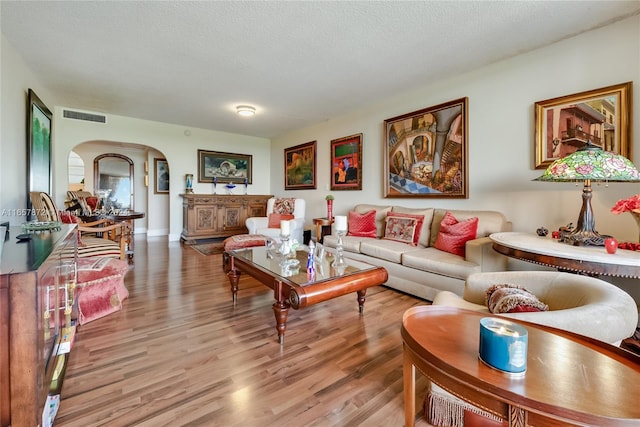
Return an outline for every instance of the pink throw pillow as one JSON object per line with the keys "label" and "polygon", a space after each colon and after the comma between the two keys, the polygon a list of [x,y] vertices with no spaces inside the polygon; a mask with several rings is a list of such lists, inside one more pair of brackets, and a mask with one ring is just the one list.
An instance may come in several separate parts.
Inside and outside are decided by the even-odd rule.
{"label": "pink throw pillow", "polygon": [[469,240],[476,238],[478,223],[478,216],[459,222],[448,210],[442,220],[440,225],[440,229],[434,247],[437,249],[464,257],[465,255],[465,243]]}
{"label": "pink throw pillow", "polygon": [[386,221],[385,232],[383,239],[395,241],[412,245],[416,242],[415,237],[417,225],[417,221],[415,218],[387,215]]}
{"label": "pink throw pillow", "polygon": [[280,228],[281,224],[280,225],[280,221],[286,220],[290,220],[294,219],[294,215],[292,214],[285,214],[271,213],[269,215],[268,228]]}
{"label": "pink throw pillow", "polygon": [[348,217],[348,236],[367,237],[377,238],[377,232],[375,220],[376,218],[376,210],[371,210],[362,214],[350,210]]}
{"label": "pink throw pillow", "polygon": [[415,229],[412,245],[417,246],[418,244],[424,220],[424,215],[419,215],[403,213],[393,212],[388,212],[387,215],[387,219],[391,217],[408,218],[412,218],[416,220]]}

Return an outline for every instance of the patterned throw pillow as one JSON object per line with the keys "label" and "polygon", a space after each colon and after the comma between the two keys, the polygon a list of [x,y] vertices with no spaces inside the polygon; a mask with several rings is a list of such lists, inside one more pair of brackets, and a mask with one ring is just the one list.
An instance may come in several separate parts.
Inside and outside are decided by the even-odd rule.
{"label": "patterned throw pillow", "polygon": [[394,216],[387,215],[385,231],[383,239],[395,241],[404,243],[414,245],[414,237],[416,233],[417,224],[417,220],[414,218]]}
{"label": "patterned throw pillow", "polygon": [[387,221],[390,217],[407,218],[412,218],[416,220],[415,230],[412,245],[417,246],[419,241],[423,223],[424,221],[424,215],[418,215],[410,214],[395,212],[388,212],[387,215]]}
{"label": "patterned throw pillow", "polygon": [[[77,224],[81,223],[80,219],[76,216],[67,211],[60,211],[59,214],[61,222],[65,224]],[[78,230],[78,245],[80,246],[84,246],[84,245],[81,239],[81,234]]]}
{"label": "patterned throw pillow", "polygon": [[478,216],[459,222],[448,210],[442,220],[440,225],[440,229],[434,247],[437,249],[464,257],[465,255],[465,243],[469,240],[476,238],[478,223]]}
{"label": "patterned throw pillow", "polygon": [[497,284],[487,288],[485,299],[489,311],[495,314],[504,313],[529,312],[548,311],[548,306],[540,301],[536,296],[524,288],[520,286],[508,284]]}
{"label": "patterned throw pillow", "polygon": [[376,218],[376,210],[371,210],[362,214],[350,210],[348,217],[348,236],[367,237],[377,238],[377,232],[375,220]]}
{"label": "patterned throw pillow", "polygon": [[295,198],[276,198],[274,202],[273,211],[274,213],[283,214],[294,214],[295,206]]}
{"label": "patterned throw pillow", "polygon": [[268,224],[268,228],[280,228],[281,224],[279,223],[284,220],[290,220],[294,219],[294,215],[290,214],[289,214],[270,213],[272,214],[269,214]]}

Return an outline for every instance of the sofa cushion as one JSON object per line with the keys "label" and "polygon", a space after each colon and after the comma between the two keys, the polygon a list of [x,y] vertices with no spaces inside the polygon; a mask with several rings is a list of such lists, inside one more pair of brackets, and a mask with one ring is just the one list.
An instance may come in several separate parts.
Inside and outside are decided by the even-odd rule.
{"label": "sofa cushion", "polygon": [[376,258],[383,259],[390,262],[401,264],[403,254],[418,250],[414,246],[396,241],[383,239],[369,239],[367,240],[363,240],[360,245],[360,253]]}
{"label": "sofa cushion", "polygon": [[402,264],[405,266],[458,279],[465,280],[469,274],[482,271],[480,265],[470,262],[459,256],[431,247],[427,248],[416,248],[412,251],[408,251],[402,254]]}
{"label": "sofa cushion", "polygon": [[281,224],[279,222],[284,220],[286,221],[294,219],[294,215],[292,214],[288,214],[270,213],[268,219],[268,228],[280,228]]}
{"label": "sofa cushion", "polygon": [[440,228],[437,239],[434,245],[435,248],[464,257],[465,255],[465,244],[468,240],[476,239],[478,219],[479,218],[475,217],[460,221],[451,213],[447,212],[441,221]]}
{"label": "sofa cushion", "polygon": [[489,287],[486,292],[486,304],[490,311],[495,314],[506,313],[529,312],[548,311],[549,307],[543,303],[532,293],[520,286],[508,284],[496,284]]}
{"label": "sofa cushion", "polygon": [[[343,250],[347,252],[360,253],[361,242],[366,241],[373,241],[378,239],[376,238],[365,237],[357,236],[343,236],[342,240],[343,242]],[[337,236],[333,235],[328,235],[323,237],[323,245],[326,247],[335,248],[337,244]]]}
{"label": "sofa cushion", "polygon": [[376,237],[381,238],[384,234],[386,214],[392,209],[392,206],[387,206],[364,204],[357,204],[353,210],[358,213],[365,213],[371,210],[376,210]]}
{"label": "sofa cushion", "polygon": [[365,213],[360,213],[353,211],[349,211],[348,220],[348,231],[347,235],[351,236],[368,237],[377,237],[376,222],[376,210],[371,210]]}
{"label": "sofa cushion", "polygon": [[423,216],[422,226],[419,229],[419,237],[418,244],[424,246],[430,246],[430,239],[434,209],[432,208],[422,209],[418,209],[406,208],[397,206],[393,206],[392,211],[393,213],[408,214],[420,216]]}
{"label": "sofa cushion", "polygon": [[385,231],[383,239],[387,240],[391,240],[415,246],[414,240],[418,226],[418,221],[414,218],[408,217],[394,216],[390,213],[387,215]]}

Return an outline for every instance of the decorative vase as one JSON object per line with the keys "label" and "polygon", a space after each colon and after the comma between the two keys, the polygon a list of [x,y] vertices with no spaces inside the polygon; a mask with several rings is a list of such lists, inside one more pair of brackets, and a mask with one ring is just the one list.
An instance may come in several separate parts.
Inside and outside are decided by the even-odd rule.
{"label": "decorative vase", "polygon": [[189,194],[194,192],[193,191],[192,185],[193,183],[193,174],[186,174],[185,177],[185,193]]}
{"label": "decorative vase", "polygon": [[332,212],[333,200],[327,200],[327,219],[331,220],[333,217]]}

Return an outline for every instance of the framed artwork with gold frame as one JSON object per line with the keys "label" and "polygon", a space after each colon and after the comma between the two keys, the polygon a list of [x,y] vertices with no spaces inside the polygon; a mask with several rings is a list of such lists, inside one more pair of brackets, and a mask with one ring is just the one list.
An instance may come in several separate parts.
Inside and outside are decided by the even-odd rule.
{"label": "framed artwork with gold frame", "polygon": [[362,190],[362,140],[363,136],[361,133],[337,139],[331,140],[331,184],[330,188],[332,191],[341,190]]}
{"label": "framed artwork with gold frame", "polygon": [[306,143],[284,149],[285,181],[285,190],[316,189],[316,140]]}
{"label": "framed artwork with gold frame", "polygon": [[536,102],[535,107],[535,169],[545,169],[555,160],[572,153],[589,141],[605,150],[630,158],[630,143],[632,82],[619,84],[574,94]]}

